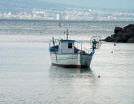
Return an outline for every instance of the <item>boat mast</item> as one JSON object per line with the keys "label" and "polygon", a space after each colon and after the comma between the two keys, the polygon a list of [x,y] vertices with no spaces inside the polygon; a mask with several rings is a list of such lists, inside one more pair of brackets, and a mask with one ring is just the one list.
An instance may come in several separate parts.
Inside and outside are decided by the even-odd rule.
{"label": "boat mast", "polygon": [[52,38],[54,49],[55,54],[56,58],[56,64],[57,62],[57,54],[55,46],[55,41],[53,36]]}
{"label": "boat mast", "polygon": [[68,28],[66,32],[67,40],[68,40],[69,33]]}

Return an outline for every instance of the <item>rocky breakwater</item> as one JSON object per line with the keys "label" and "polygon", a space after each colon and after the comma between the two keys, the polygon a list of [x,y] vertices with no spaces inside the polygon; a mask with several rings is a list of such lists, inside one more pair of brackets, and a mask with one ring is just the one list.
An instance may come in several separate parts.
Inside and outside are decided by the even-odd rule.
{"label": "rocky breakwater", "polygon": [[104,41],[111,42],[116,42],[129,43],[134,43],[134,24],[130,24],[126,26],[122,28],[123,27],[115,27],[114,32],[114,34],[105,38]]}

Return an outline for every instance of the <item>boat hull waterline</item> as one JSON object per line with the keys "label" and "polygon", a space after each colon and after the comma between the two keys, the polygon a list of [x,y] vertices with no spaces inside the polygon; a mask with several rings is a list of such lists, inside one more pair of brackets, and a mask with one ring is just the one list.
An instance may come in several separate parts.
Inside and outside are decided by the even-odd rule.
{"label": "boat hull waterline", "polygon": [[52,65],[66,68],[90,68],[90,64],[92,59],[92,55],[94,54],[51,54],[51,61]]}

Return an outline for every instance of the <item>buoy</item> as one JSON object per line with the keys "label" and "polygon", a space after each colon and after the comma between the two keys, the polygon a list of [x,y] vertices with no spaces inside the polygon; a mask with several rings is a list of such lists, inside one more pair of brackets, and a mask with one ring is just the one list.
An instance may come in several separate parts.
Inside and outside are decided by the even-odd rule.
{"label": "buoy", "polygon": [[114,51],[111,51],[111,53],[114,53]]}
{"label": "buoy", "polygon": [[85,52],[86,51],[82,50],[81,49],[80,54],[85,54]]}
{"label": "buoy", "polygon": [[98,78],[100,78],[100,75],[98,75]]}

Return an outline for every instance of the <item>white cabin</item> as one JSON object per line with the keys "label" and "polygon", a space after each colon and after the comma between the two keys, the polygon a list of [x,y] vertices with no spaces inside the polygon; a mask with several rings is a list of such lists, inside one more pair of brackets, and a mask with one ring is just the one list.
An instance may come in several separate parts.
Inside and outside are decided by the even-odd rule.
{"label": "white cabin", "polygon": [[58,53],[74,53],[74,44],[75,40],[60,40],[59,47],[59,49]]}

